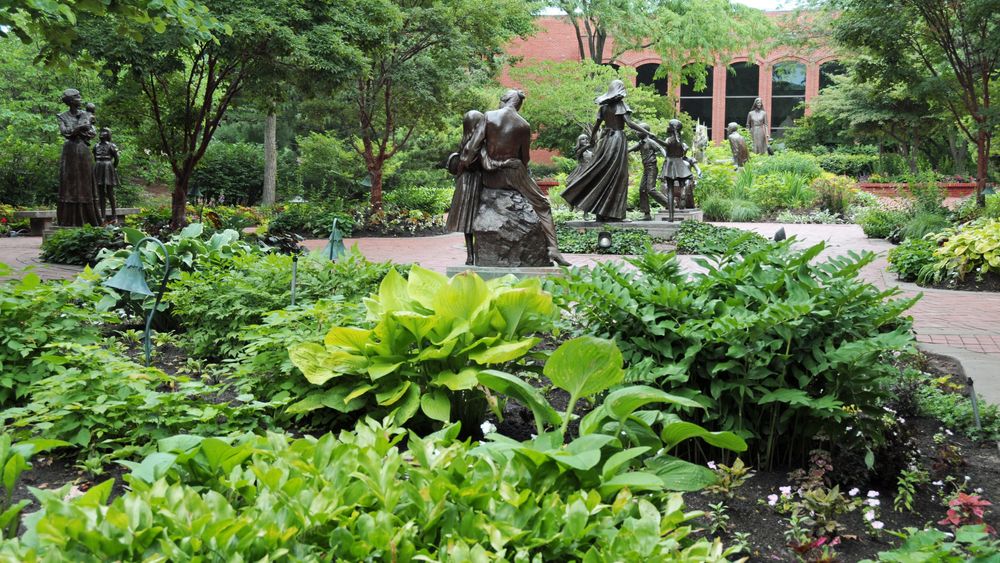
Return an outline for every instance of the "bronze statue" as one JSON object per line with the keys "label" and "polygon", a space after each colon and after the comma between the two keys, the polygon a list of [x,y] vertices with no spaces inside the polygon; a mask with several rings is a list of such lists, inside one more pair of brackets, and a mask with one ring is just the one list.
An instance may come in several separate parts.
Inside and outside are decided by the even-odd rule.
{"label": "bronze statue", "polygon": [[485,119],[484,113],[473,110],[466,113],[463,118],[463,135],[458,152],[449,157],[449,170],[456,174],[455,185],[455,190],[447,218],[446,229],[452,232],[464,232],[467,251],[467,265],[475,265],[474,239],[472,226],[479,203],[482,186],[482,179],[478,154],[472,155],[470,161],[461,174],[457,174],[459,157],[470,141],[475,131]]}
{"label": "bronze statue", "polygon": [[576,144],[574,148],[574,154],[579,166],[589,163],[593,157],[593,153],[589,135],[585,133],[578,136]]}
{"label": "bronze statue", "polygon": [[100,133],[100,142],[92,148],[95,160],[94,177],[98,192],[100,216],[102,220],[107,218],[106,211],[106,203],[110,203],[112,214],[109,221],[114,222],[117,218],[117,213],[114,189],[120,184],[116,169],[119,163],[119,154],[118,147],[111,141],[112,131],[108,128],[101,128]]}
{"label": "bronze statue", "polygon": [[93,163],[88,142],[97,135],[92,122],[93,117],[90,113],[81,109],[82,97],[77,89],[68,89],[63,92],[62,101],[70,108],[57,116],[61,135],[65,138],[60,161],[60,182],[57,212],[57,225],[64,226],[100,225],[94,200],[95,188],[93,172]]}
{"label": "bronze statue", "polygon": [[738,169],[743,167],[749,159],[749,152],[747,146],[746,141],[739,132],[737,123],[731,122],[727,127],[728,139],[733,157],[734,166]]}
{"label": "bronze statue", "polygon": [[[657,190],[657,175],[658,169],[657,156],[661,155],[665,157],[666,153],[663,146],[655,140],[647,133],[639,133],[640,140],[627,150],[630,152],[639,151],[643,165],[643,174],[640,185],[639,206],[644,215],[643,220],[652,220],[649,198],[653,198],[665,208],[669,208],[669,199]],[[648,131],[649,125],[640,122],[639,127]]]}
{"label": "bronze statue", "polygon": [[571,205],[586,212],[595,212],[598,221],[621,221],[625,219],[627,204],[628,170],[628,148],[624,130],[625,125],[640,133],[650,134],[631,121],[631,111],[624,99],[626,95],[624,84],[621,80],[613,80],[607,92],[594,100],[599,106],[597,117],[590,134],[591,139],[596,139],[600,126],[604,124],[603,132],[596,144],[591,161],[573,171],[567,178],[567,186],[561,195]]}
{"label": "bronze statue", "polygon": [[763,107],[762,99],[758,97],[754,102],[752,108],[747,117],[747,128],[750,133],[753,151],[757,154],[769,154],[769,133],[767,121],[767,115]]}
{"label": "bronze statue", "polygon": [[695,133],[693,141],[692,153],[694,160],[702,164],[705,160],[706,156],[705,152],[709,144],[708,132],[708,128],[699,122],[695,128]]}
{"label": "bronze statue", "polygon": [[693,172],[701,175],[700,170],[695,161],[687,157],[688,146],[682,142],[681,137],[682,124],[679,120],[671,119],[668,124],[667,138],[665,142],[666,157],[660,177],[664,182],[672,200],[677,202],[680,209],[695,208],[693,195],[695,184]]}
{"label": "bronze statue", "polygon": [[482,171],[482,183],[484,188],[515,190],[527,200],[536,213],[547,242],[548,258],[559,265],[570,265],[559,252],[555,228],[548,199],[529,174],[527,166],[530,159],[531,132],[529,123],[518,113],[524,99],[524,93],[518,90],[508,90],[501,96],[499,109],[486,112],[485,116],[463,148],[458,162],[457,173],[461,175],[478,161]]}

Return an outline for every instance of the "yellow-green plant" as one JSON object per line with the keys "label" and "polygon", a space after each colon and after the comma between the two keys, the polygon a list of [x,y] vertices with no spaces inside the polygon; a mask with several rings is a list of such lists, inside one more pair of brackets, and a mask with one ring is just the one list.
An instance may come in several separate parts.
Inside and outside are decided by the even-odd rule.
{"label": "yellow-green plant", "polygon": [[954,229],[948,229],[932,236],[933,240],[940,242],[941,246],[935,253],[936,262],[922,269],[918,278],[918,283],[928,283],[935,284],[952,279],[963,280],[968,273],[975,272],[977,280],[992,271],[1000,271],[1000,220],[985,220],[981,219]]}
{"label": "yellow-green plant", "polygon": [[323,387],[292,406],[289,411],[304,412],[325,406],[343,412],[370,410],[377,416],[390,416],[398,425],[407,422],[419,412],[429,420],[445,422],[453,419],[453,408],[462,408],[467,400],[454,400],[457,392],[470,392],[463,399],[483,398],[476,389],[480,371],[522,358],[541,340],[533,335],[549,328],[559,312],[537,278],[518,282],[512,276],[486,281],[470,271],[450,278],[414,265],[407,280],[392,269],[382,282],[378,293],[365,300],[369,320],[376,322],[375,328],[334,327],[321,343],[304,343],[289,348],[290,358],[312,384]]}

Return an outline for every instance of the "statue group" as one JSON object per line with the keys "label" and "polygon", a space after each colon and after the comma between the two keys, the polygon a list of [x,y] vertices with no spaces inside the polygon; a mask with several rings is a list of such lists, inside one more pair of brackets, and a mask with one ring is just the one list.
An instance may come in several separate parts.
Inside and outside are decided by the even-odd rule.
{"label": "statue group", "polygon": [[90,141],[99,136],[96,129],[96,107],[89,103],[83,106],[81,93],[73,88],[63,91],[62,100],[69,109],[57,116],[61,136],[65,137],[60,160],[59,186],[57,215],[57,224],[61,226],[101,225],[105,222],[107,203],[111,206],[111,221],[117,216],[114,188],[119,184],[117,169],[119,161],[119,151],[111,139],[111,130],[105,127],[100,130],[99,142],[91,150]]}

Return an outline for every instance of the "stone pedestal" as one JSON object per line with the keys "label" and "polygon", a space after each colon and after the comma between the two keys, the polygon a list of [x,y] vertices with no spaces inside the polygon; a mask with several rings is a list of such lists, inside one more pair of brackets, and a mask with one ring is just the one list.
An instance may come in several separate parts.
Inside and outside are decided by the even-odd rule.
{"label": "stone pedestal", "polygon": [[538,218],[530,204],[515,190],[483,188],[477,213],[473,223],[474,243],[478,267],[550,267],[552,263],[548,256],[547,243]]}
{"label": "stone pedestal", "polygon": [[[679,210],[675,209],[674,218],[675,221],[691,220],[699,221],[703,221],[703,212],[697,208]],[[660,221],[669,221],[669,215],[667,211],[662,211],[655,214],[655,220]]]}
{"label": "stone pedestal", "polygon": [[502,277],[508,275],[513,275],[520,279],[532,277],[540,277],[561,276],[563,272],[562,268],[554,267],[518,267],[516,268],[504,267],[471,266],[465,265],[459,266],[450,266],[446,268],[446,275],[450,277],[468,271],[473,272],[483,279],[487,280]]}

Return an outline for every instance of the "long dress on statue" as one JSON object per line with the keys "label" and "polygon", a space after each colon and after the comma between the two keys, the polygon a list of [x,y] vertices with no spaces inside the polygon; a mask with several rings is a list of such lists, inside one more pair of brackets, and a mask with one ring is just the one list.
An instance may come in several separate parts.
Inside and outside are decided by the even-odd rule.
{"label": "long dress on statue", "polygon": [[625,118],[631,111],[627,104],[620,99],[603,102],[599,109],[598,115],[605,125],[591,159],[574,170],[567,178],[567,188],[560,194],[572,207],[596,214],[599,220],[624,220],[626,214],[628,191],[628,150],[626,137],[624,132]]}
{"label": "long dress on statue", "polygon": [[[482,190],[482,172],[477,152],[475,159],[467,165],[464,171],[456,176],[455,183],[455,189],[445,225],[448,231],[453,232],[473,233],[472,225],[476,215]],[[483,113],[476,111],[470,111],[463,117],[463,125],[464,129],[463,138],[456,157],[464,151],[475,130],[484,118]]]}
{"label": "long dress on statue", "polygon": [[59,202],[57,209],[57,224],[61,226],[82,226],[86,224],[97,226],[101,224],[95,204],[96,185],[94,180],[92,155],[88,143],[97,135],[92,124],[91,113],[79,110],[74,114],[70,110],[57,115],[61,133],[66,139],[62,149],[60,164]]}
{"label": "long dress on statue", "polygon": [[753,152],[759,154],[768,154],[768,134],[767,117],[766,112],[762,109],[753,109],[748,113],[747,126],[751,136]]}

